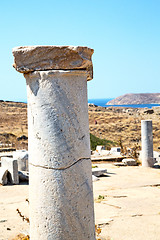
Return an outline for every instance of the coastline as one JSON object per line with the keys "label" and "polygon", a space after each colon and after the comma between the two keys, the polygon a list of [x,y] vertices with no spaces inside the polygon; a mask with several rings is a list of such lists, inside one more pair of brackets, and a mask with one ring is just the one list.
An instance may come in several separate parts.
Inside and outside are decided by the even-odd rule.
{"label": "coastline", "polygon": [[113,105],[107,105],[107,101],[108,102],[113,99],[109,98],[105,98],[107,99],[88,99],[88,103],[93,104],[97,106],[104,107],[116,107],[131,108],[149,108],[151,109],[153,107],[159,107],[160,105],[160,103],[156,103],[144,104],[131,104],[121,105],[117,105],[111,104]]}
{"label": "coastline", "polygon": [[[112,104],[110,105],[106,104],[110,101],[114,99],[112,98],[105,98],[107,99],[101,98],[103,99],[88,99],[88,104],[94,104],[95,106],[109,108],[107,107],[112,107],[129,108],[149,108],[151,109],[153,107],[160,107],[160,103],[156,103],[142,104],[132,104],[116,105]],[[27,101],[26,100],[22,101],[6,100],[0,100],[1,103],[11,103],[15,104],[13,103],[19,104],[17,103],[27,104]]]}

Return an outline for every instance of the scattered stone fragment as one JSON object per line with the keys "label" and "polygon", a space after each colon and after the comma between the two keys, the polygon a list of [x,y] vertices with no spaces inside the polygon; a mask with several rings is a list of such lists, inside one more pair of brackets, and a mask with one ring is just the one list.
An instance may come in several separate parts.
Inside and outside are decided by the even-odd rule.
{"label": "scattered stone fragment", "polygon": [[153,167],[156,168],[160,168],[160,163],[155,163]]}
{"label": "scattered stone fragment", "polygon": [[13,153],[13,158],[17,160],[18,162],[18,171],[28,171],[28,151],[24,150],[18,150]]}
{"label": "scattered stone fragment", "polygon": [[99,180],[99,178],[95,177],[97,176],[92,175],[92,181],[94,182]]}
{"label": "scattered stone fragment", "polygon": [[122,162],[128,166],[136,166],[137,164],[137,163],[134,159],[130,158],[128,159],[123,159]]}
{"label": "scattered stone fragment", "polygon": [[92,175],[96,176],[97,177],[98,177],[106,173],[107,173],[107,169],[97,168],[92,168]]}
{"label": "scattered stone fragment", "polygon": [[126,163],[121,162],[117,162],[113,164],[116,166],[127,166]]}
{"label": "scattered stone fragment", "polygon": [[121,148],[119,147],[112,147],[110,151],[110,154],[113,155],[120,155],[121,153]]}
{"label": "scattered stone fragment", "polygon": [[8,179],[8,181],[12,184],[19,184],[18,168],[18,164],[17,160],[15,160],[12,158],[6,157],[2,157],[1,160],[1,166],[7,169],[8,171],[8,175],[7,173]]}

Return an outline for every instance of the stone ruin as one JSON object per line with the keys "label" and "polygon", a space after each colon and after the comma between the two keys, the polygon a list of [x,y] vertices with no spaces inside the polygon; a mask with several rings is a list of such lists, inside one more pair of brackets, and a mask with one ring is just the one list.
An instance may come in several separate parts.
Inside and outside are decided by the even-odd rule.
{"label": "stone ruin", "polygon": [[153,167],[154,163],[153,152],[153,143],[152,126],[152,120],[142,120],[141,123],[141,132],[142,148],[141,156],[142,162],[142,166],[145,167]]}
{"label": "stone ruin", "polygon": [[1,157],[0,177],[0,183],[1,185],[14,184],[19,184],[19,182],[24,181],[29,181],[29,177],[28,160],[28,151],[24,150],[18,150],[14,152],[13,152],[12,156],[8,157]]}
{"label": "stone ruin", "polygon": [[80,240],[85,239],[95,240],[94,209],[93,202],[92,175],[90,153],[89,125],[88,116],[87,91],[87,80],[91,80],[93,76],[93,70],[91,58],[94,50],[86,47],[56,46],[34,46],[32,47],[18,47],[13,49],[14,61],[14,66],[16,70],[24,74],[27,86],[28,104],[29,167],[30,173],[29,198],[30,204],[30,240],[42,240],[61,239],[65,240],[74,239]]}
{"label": "stone ruin", "polygon": [[[30,184],[29,189],[30,209],[30,240],[53,239],[88,239],[95,240],[92,176],[90,154],[90,147],[87,96],[87,80],[93,79],[93,70],[91,58],[93,50],[86,47],[52,46],[34,46],[32,47],[18,47],[13,49],[14,61],[14,68],[19,72],[23,73],[26,80],[28,100],[28,115],[30,167]],[[19,184],[19,172],[28,171],[28,157],[20,158],[16,152],[12,158],[3,157],[1,160],[0,177],[5,185],[8,181],[13,184]],[[142,121],[142,166],[153,167],[153,147],[152,126],[151,121]],[[99,173],[95,169],[95,175]]]}

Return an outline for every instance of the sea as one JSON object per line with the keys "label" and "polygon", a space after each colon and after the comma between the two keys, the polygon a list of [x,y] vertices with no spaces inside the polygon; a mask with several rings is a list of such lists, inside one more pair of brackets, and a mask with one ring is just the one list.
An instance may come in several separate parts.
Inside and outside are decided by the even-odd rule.
{"label": "sea", "polygon": [[111,100],[113,100],[113,98],[107,98],[105,99],[88,99],[88,103],[92,103],[98,106],[107,107],[112,107],[110,106],[117,107],[121,107],[136,108],[151,108],[156,106],[160,106],[160,104],[143,104],[127,105],[107,105],[105,104]]}

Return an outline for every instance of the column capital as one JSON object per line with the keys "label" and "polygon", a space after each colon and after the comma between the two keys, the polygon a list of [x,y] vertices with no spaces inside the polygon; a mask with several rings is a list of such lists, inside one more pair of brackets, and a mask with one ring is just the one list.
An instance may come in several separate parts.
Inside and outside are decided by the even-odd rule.
{"label": "column capital", "polygon": [[23,73],[27,73],[35,71],[56,70],[86,70],[88,73],[87,80],[91,80],[93,77],[93,69],[92,60],[91,58],[94,51],[93,49],[87,47],[77,46],[20,46],[22,47],[17,47],[13,48],[12,52],[14,57],[14,62],[13,66],[18,72]]}

